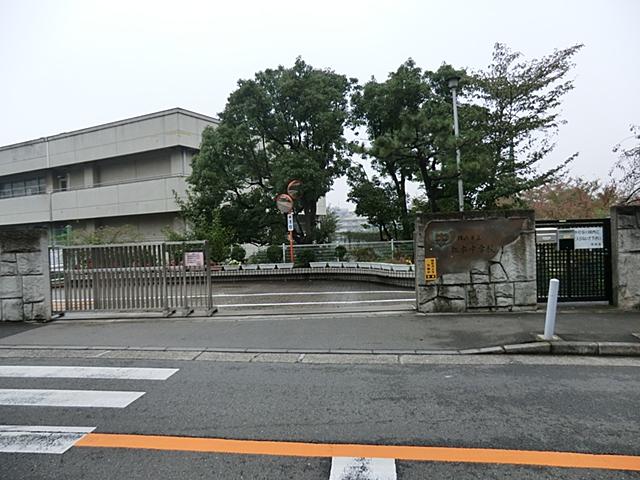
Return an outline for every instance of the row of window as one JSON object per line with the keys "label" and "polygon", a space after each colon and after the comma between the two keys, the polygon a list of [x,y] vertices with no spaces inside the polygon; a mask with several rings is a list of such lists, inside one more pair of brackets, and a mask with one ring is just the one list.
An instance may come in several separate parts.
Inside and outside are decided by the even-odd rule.
{"label": "row of window", "polygon": [[26,179],[0,183],[0,198],[6,198],[30,195],[36,195],[46,193],[46,184],[45,177],[38,177],[36,178]]}

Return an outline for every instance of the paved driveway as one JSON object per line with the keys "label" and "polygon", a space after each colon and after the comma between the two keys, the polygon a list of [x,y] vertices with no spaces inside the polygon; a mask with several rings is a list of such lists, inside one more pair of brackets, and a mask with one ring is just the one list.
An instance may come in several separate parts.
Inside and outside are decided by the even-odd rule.
{"label": "paved driveway", "polygon": [[415,303],[415,294],[413,289],[365,282],[341,281],[279,281],[223,283],[214,284],[214,303],[219,307],[219,315],[268,314],[354,312],[371,311],[404,311],[413,310]]}

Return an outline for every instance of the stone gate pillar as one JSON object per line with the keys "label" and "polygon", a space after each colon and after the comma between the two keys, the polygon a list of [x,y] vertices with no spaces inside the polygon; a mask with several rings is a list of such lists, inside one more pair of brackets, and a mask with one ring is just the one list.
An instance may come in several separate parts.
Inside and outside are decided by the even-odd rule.
{"label": "stone gate pillar", "polygon": [[634,206],[616,206],[611,208],[611,229],[613,302],[618,307],[625,310],[640,309],[640,205]]}
{"label": "stone gate pillar", "polygon": [[416,220],[415,238],[416,288],[417,310],[421,312],[512,311],[535,310],[537,305],[535,228],[534,210],[506,210],[487,212],[477,211],[422,215]]}
{"label": "stone gate pillar", "polygon": [[46,228],[36,227],[28,227],[16,228],[7,227],[0,229],[0,320],[5,321],[37,320],[46,321],[51,319],[51,300],[48,255],[48,232]]}

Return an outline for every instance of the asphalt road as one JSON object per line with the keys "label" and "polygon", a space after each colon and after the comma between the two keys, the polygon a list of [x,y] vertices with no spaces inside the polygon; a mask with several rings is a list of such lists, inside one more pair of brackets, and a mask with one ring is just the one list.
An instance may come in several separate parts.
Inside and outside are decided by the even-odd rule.
{"label": "asphalt road", "polygon": [[[624,366],[602,358],[557,365],[542,365],[525,357],[514,357],[513,363],[493,364],[495,357],[486,356],[486,364],[466,364],[468,357],[457,357],[454,363],[444,364],[436,357],[423,365],[365,365],[267,364],[202,361],[147,361],[92,359],[1,359],[0,366],[13,365],[155,367],[180,369],[164,380],[73,378],[17,378],[0,376],[0,389],[65,389],[146,392],[124,408],[53,407],[0,405],[0,425],[45,425],[97,427],[94,433],[161,435],[271,441],[287,441],[336,444],[398,445],[578,452],[640,456],[638,409],[640,402],[640,361],[631,360]],[[331,457],[286,457],[286,448],[278,455],[231,454],[107,448],[80,446],[81,442],[62,454],[0,453],[3,479],[184,478],[267,479],[330,479]],[[397,479],[491,479],[506,478],[623,479],[638,478],[639,473],[613,470],[502,465],[487,463],[435,462],[396,460]]]}

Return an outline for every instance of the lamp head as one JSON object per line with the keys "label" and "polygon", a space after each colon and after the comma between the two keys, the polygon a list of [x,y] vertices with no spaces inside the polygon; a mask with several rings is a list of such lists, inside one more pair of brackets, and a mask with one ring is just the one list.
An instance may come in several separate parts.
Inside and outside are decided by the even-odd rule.
{"label": "lamp head", "polygon": [[448,79],[448,84],[449,88],[454,89],[458,87],[458,84],[460,80],[460,77],[458,76],[453,76],[449,78]]}

